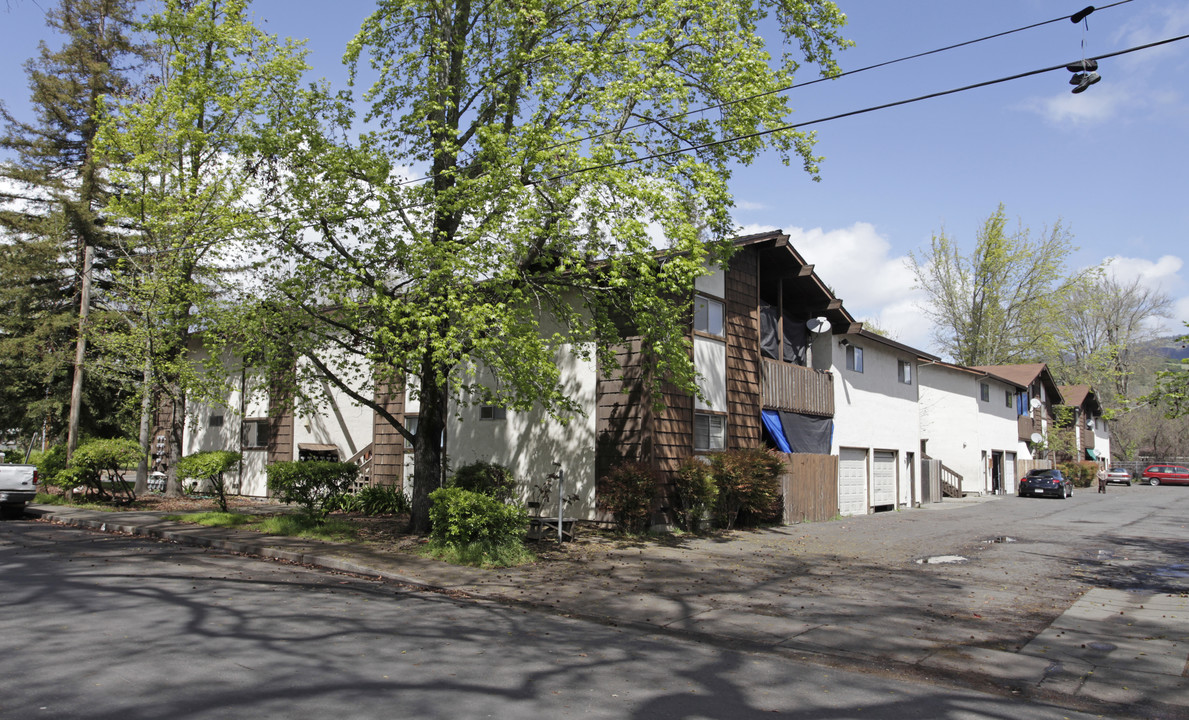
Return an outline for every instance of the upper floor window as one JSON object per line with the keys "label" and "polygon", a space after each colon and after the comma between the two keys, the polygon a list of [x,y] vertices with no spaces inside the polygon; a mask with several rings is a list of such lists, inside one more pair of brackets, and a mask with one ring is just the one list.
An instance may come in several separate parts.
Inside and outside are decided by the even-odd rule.
{"label": "upper floor window", "polygon": [[[419,418],[416,416],[406,416],[403,423],[405,428],[411,435],[415,436],[417,432]],[[413,448],[413,441],[409,439],[405,439],[405,448]]]}
{"label": "upper floor window", "polygon": [[863,349],[853,345],[847,345],[846,350],[846,369],[859,373],[863,373]]}
{"label": "upper floor window", "polygon": [[898,361],[898,379],[901,384],[912,384],[912,367],[911,363],[904,361]]}
{"label": "upper floor window", "polygon": [[480,409],[480,420],[502,420],[506,419],[506,409],[502,407],[490,405],[483,405]]}
{"label": "upper floor window", "polygon": [[724,310],[722,302],[699,295],[694,300],[694,331],[701,332],[718,336],[724,336]]}
{"label": "upper floor window", "polygon": [[1009,390],[1005,390],[1005,407],[1009,408],[1013,408],[1013,393]]}
{"label": "upper floor window", "polygon": [[722,415],[713,415],[701,413],[695,413],[694,438],[694,450],[702,450],[715,451],[725,449],[726,417]]}
{"label": "upper floor window", "polygon": [[980,397],[983,402],[989,402],[990,394],[990,387],[988,383],[980,383]]}

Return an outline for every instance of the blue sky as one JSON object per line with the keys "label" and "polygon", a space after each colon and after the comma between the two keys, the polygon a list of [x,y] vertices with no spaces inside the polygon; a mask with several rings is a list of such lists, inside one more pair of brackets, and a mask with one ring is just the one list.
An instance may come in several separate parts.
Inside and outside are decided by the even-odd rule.
{"label": "blue sky", "polygon": [[[1165,324],[1175,333],[1189,317],[1189,97],[1189,40],[1101,61],[1102,81],[1079,95],[1070,94],[1069,73],[1063,70],[816,125],[819,154],[824,155],[821,183],[813,183],[800,169],[766,159],[736,170],[732,181],[741,233],[781,227],[857,318],[873,320],[902,341],[931,350],[930,334],[904,260],[942,230],[968,246],[983,220],[1002,202],[1009,216],[1037,233],[1059,221],[1074,234],[1077,267],[1111,261],[1112,272],[1165,290],[1177,301],[1176,317]],[[793,122],[804,122],[1063,64],[1083,57],[1100,55],[1189,33],[1189,3],[1166,0],[1135,0],[1090,14],[1087,27],[1065,21],[792,91]],[[1046,21],[1075,12],[1086,4],[1043,0],[998,0],[994,2],[839,0],[849,20],[845,34],[857,43],[838,57],[843,70],[851,70]],[[252,7],[267,32],[307,39],[314,75],[342,81],[341,52],[372,5],[367,1],[257,0]],[[42,17],[51,0],[8,0],[7,10],[0,6],[0,96],[14,113],[24,114],[27,91],[22,65],[43,38],[54,48]],[[804,67],[802,81],[816,79],[812,69]]]}

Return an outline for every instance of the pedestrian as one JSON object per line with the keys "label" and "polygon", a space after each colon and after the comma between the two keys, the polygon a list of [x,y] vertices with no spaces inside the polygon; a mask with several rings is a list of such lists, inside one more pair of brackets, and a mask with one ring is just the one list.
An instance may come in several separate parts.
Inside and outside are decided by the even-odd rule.
{"label": "pedestrian", "polygon": [[1098,489],[1098,493],[1106,493],[1106,473],[1104,467],[1100,465],[1097,473]]}

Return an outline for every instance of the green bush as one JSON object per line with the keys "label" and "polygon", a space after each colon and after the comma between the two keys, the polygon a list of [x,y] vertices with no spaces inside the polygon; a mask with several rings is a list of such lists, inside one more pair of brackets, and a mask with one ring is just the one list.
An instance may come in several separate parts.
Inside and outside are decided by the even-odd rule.
{"label": "green bush", "polygon": [[487,495],[503,502],[511,501],[515,497],[517,483],[510,470],[502,465],[478,461],[460,467],[448,481],[447,486]]}
{"label": "green bush", "polygon": [[670,504],[676,525],[682,530],[695,532],[699,530],[703,521],[714,507],[718,491],[711,465],[700,456],[690,456],[684,460],[672,478],[670,497]]}
{"label": "green bush", "polygon": [[1084,488],[1092,487],[1096,483],[1099,467],[1096,462],[1088,461],[1074,462],[1060,463],[1059,468],[1063,474],[1070,479],[1075,487]]}
{"label": "green bush", "polygon": [[718,522],[726,528],[733,528],[741,517],[759,522],[769,519],[773,514],[774,508],[781,498],[779,476],[783,468],[783,461],[776,454],[764,449],[755,448],[724,451],[710,456],[718,492],[715,509]]}
{"label": "green bush", "polygon": [[103,499],[112,497],[104,483],[130,500],[135,498],[133,488],[124,480],[122,470],[134,467],[145,457],[145,453],[136,441],[125,439],[102,439],[89,441],[81,445],[74,451],[67,470],[87,488],[87,494]]}
{"label": "green bush", "polygon": [[221,450],[195,453],[180,459],[177,466],[177,475],[180,480],[190,479],[200,484],[204,481],[209,484],[214,493],[217,505],[222,512],[227,512],[228,508],[224,478],[224,473],[231,469],[241,461],[241,454],[236,452]]}
{"label": "green bush", "polygon": [[639,533],[647,530],[659,480],[659,473],[647,463],[625,462],[616,466],[605,476],[597,480],[597,509],[611,514],[617,528],[622,532]]}
{"label": "green bush", "polygon": [[358,473],[358,467],[352,463],[324,461],[290,461],[271,464],[266,467],[268,489],[281,501],[300,505],[309,518],[321,522],[343,495],[347,494]]}
{"label": "green bush", "polygon": [[[66,446],[62,444],[52,445],[46,452],[37,452],[30,458],[31,462],[37,466],[39,479],[39,483],[46,485],[58,487],[66,485],[65,478],[60,479],[59,474],[67,468],[66,456]],[[74,484],[78,484],[78,480],[72,477]]]}
{"label": "green bush", "polygon": [[371,486],[363,488],[356,497],[357,501],[356,511],[361,512],[367,515],[406,514],[410,511],[410,501],[398,485],[383,485],[381,486]]}
{"label": "green bush", "polygon": [[524,507],[517,504],[507,504],[487,495],[454,487],[438,488],[430,494],[431,543],[440,551],[448,551],[454,560],[479,565],[507,565],[510,559],[525,557],[523,542],[528,526],[528,516]]}

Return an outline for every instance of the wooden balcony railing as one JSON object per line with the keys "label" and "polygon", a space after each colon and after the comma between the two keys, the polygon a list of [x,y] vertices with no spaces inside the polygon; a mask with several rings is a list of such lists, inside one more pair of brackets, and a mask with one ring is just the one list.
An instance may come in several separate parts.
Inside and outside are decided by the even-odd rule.
{"label": "wooden balcony railing", "polygon": [[834,417],[834,379],[831,373],[764,358],[762,368],[762,407],[825,417]]}

